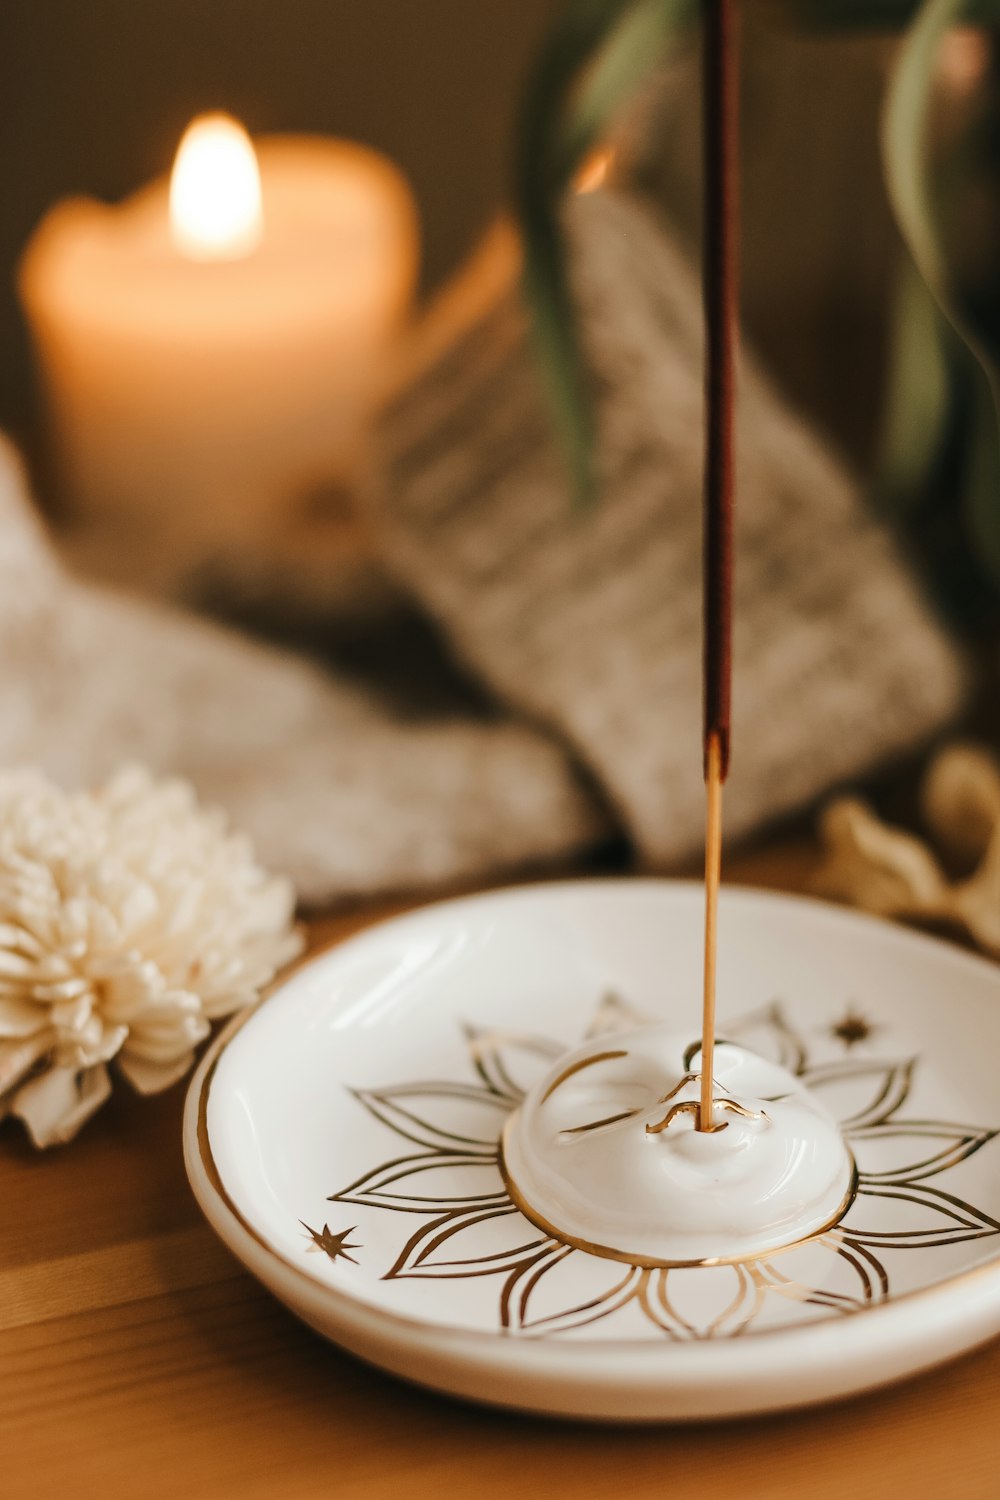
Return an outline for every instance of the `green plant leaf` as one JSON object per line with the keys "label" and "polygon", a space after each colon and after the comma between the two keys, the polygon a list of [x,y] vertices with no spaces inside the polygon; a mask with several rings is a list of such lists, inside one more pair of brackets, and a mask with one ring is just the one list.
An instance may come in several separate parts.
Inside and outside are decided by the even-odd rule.
{"label": "green plant leaf", "polygon": [[[946,250],[936,217],[934,196],[926,159],[934,74],[940,43],[955,24],[1000,24],[1000,0],[927,0],[905,39],[890,87],[883,122],[883,151],[887,184],[896,217],[916,266],[957,339],[953,340],[958,382],[970,393],[971,440],[967,447],[963,500],[967,522],[981,559],[1000,580],[1000,378],[989,353],[959,305],[950,276]],[[911,436],[926,459],[933,459],[930,434],[916,431],[921,411],[918,403],[908,419]],[[894,421],[901,427],[907,423],[900,392],[896,392]]]}
{"label": "green plant leaf", "polygon": [[954,337],[931,290],[910,257],[904,254],[891,312],[885,406],[881,418],[880,448],[876,465],[876,502],[883,511],[900,514],[921,498],[928,475],[933,471],[947,436],[953,403],[953,382],[949,348],[953,354]]}
{"label": "green plant leaf", "polygon": [[661,60],[668,45],[698,13],[698,0],[571,0],[545,45],[531,75],[524,103],[516,162],[516,203],[525,241],[524,287],[533,319],[537,350],[576,494],[585,503],[596,493],[594,416],[567,268],[568,257],[560,217],[561,201],[583,161],[604,135],[621,106]]}

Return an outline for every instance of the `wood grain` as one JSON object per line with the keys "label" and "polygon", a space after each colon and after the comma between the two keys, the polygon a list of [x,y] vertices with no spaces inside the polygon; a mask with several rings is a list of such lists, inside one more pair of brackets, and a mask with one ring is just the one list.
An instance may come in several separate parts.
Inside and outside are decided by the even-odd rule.
{"label": "wood grain", "polygon": [[[10,1125],[0,1134],[0,1493],[7,1500],[140,1496],[310,1500],[312,1496],[405,1500],[432,1496],[505,1500],[645,1500],[709,1479],[715,1492],[743,1500],[843,1500],[848,1497],[963,1495],[964,1500],[995,1500],[1000,1493],[1000,1343],[917,1381],[831,1408],[714,1428],[708,1444],[696,1428],[629,1430],[554,1423],[463,1406],[391,1380],[320,1341],[245,1275],[202,1222],[183,1176],[180,1133],[183,1086],[143,1101],[121,1091],[69,1149],[37,1155]],[[732,865],[729,874],[748,883],[798,887],[812,860],[808,845],[781,843]],[[313,924],[316,944],[340,937],[391,910],[384,905]]]}

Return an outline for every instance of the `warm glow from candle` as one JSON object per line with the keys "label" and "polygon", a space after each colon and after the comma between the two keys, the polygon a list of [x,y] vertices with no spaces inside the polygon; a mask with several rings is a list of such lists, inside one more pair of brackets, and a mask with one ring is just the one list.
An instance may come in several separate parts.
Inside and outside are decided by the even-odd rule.
{"label": "warm glow from candle", "polygon": [[613,146],[598,147],[586,157],[578,170],[574,183],[575,191],[579,194],[587,194],[595,191],[604,185],[612,171],[615,163],[616,152]]}
{"label": "warm glow from candle", "polygon": [[179,146],[170,181],[170,226],[175,245],[182,254],[196,260],[224,260],[241,258],[257,248],[264,229],[259,168],[250,136],[236,120],[219,112],[196,118],[186,131]]}

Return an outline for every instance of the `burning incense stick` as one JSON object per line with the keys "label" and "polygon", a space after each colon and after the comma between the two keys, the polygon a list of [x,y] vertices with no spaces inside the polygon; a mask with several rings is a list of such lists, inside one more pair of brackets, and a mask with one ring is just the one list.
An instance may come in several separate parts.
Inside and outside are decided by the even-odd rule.
{"label": "burning incense stick", "polygon": [[734,483],[734,393],[738,324],[738,123],[737,0],[709,0],[705,6],[702,57],[704,211],[703,220],[703,288],[705,317],[706,407],[704,585],[704,750],[707,807],[705,865],[705,957],[699,1131],[714,1130],[713,1083],[718,892],[721,872],[722,788],[729,769],[730,741],[732,582],[732,526]]}

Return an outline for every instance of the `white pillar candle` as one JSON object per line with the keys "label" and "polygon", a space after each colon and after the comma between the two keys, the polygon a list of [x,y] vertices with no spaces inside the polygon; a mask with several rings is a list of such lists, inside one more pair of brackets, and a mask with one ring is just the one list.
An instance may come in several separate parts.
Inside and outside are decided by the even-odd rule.
{"label": "white pillar candle", "polygon": [[412,301],[418,258],[417,218],[411,194],[398,169],[370,149],[333,139],[275,136],[252,144],[235,122],[218,115],[195,123],[182,144],[171,181],[157,181],[116,207],[78,198],[56,206],[40,225],[23,258],[19,283],[45,388],[62,488],[76,516],[142,529],[151,538],[159,526],[186,533],[192,556],[252,529],[275,528],[315,492],[348,480],[357,460],[383,361]]}

